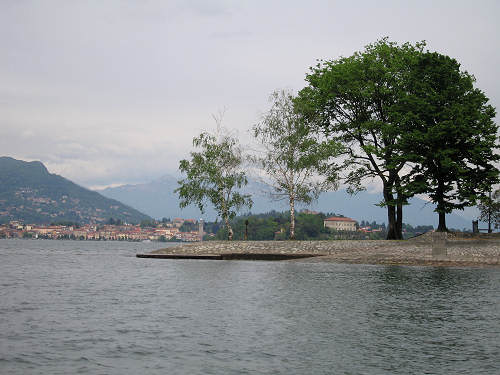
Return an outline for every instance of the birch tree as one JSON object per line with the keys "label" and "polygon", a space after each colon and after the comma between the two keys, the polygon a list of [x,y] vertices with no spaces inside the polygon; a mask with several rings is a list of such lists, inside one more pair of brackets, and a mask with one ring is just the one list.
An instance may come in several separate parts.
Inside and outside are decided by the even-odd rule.
{"label": "birch tree", "polygon": [[270,195],[273,200],[285,200],[289,203],[290,215],[290,239],[295,239],[295,215],[296,203],[309,203],[317,198],[322,191],[337,189],[337,181],[334,174],[330,174],[327,178],[322,178],[318,175],[327,169],[329,159],[338,152],[339,147],[334,143],[321,143],[307,125],[304,120],[294,109],[292,93],[284,90],[272,92],[270,97],[271,107],[264,115],[261,122],[253,127],[253,135],[260,147],[261,153],[253,158],[258,169],[264,174],[260,179],[271,188]]}
{"label": "birch tree", "polygon": [[220,126],[222,117],[213,116],[217,123],[217,134],[203,132],[193,139],[193,146],[202,150],[198,152],[190,152],[191,160],[180,160],[179,170],[186,174],[186,178],[178,181],[179,187],[175,190],[181,200],[180,207],[185,207],[191,204],[196,204],[202,213],[207,203],[211,203],[224,223],[228,232],[228,240],[233,240],[233,232],[230,221],[240,209],[246,206],[250,208],[252,204],[251,197],[236,191],[248,183],[247,178],[242,168],[242,151],[237,139],[229,134],[225,129]]}

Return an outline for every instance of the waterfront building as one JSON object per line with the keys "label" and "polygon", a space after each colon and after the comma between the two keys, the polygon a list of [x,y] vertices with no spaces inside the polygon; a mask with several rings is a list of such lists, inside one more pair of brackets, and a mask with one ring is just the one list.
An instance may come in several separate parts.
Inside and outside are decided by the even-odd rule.
{"label": "waterfront building", "polygon": [[340,231],[356,231],[356,220],[346,217],[341,217],[333,216],[335,217],[331,217],[324,219],[324,227],[335,230]]}

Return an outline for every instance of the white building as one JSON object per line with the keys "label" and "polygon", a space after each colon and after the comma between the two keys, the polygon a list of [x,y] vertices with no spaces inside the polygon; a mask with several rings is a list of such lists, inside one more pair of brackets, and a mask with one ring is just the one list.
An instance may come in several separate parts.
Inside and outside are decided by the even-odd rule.
{"label": "white building", "polygon": [[356,221],[353,219],[346,217],[329,217],[324,220],[324,227],[339,231],[356,231]]}

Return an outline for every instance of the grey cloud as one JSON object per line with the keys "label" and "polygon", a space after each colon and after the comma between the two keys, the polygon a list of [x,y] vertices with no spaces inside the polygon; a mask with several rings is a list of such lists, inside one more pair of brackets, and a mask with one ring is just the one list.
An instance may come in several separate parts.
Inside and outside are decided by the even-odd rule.
{"label": "grey cloud", "polygon": [[226,32],[215,32],[210,34],[210,36],[214,38],[229,39],[243,39],[248,38],[253,36],[253,33],[248,31],[228,31]]}
{"label": "grey cloud", "polygon": [[191,151],[191,140],[199,131],[213,128],[211,114],[223,107],[228,107],[224,126],[236,129],[244,142],[248,141],[246,130],[257,121],[259,113],[267,108],[267,98],[272,90],[285,87],[297,90],[304,86],[304,75],[317,58],[331,58],[347,55],[386,35],[397,42],[427,40],[430,48],[457,58],[478,80],[478,87],[484,90],[496,108],[500,103],[500,85],[497,68],[500,64],[500,52],[494,47],[500,44],[500,31],[496,17],[500,12],[500,3],[491,0],[477,3],[450,1],[428,1],[410,2],[388,1],[333,2],[329,1],[258,1],[248,2],[222,1],[141,1],[123,0],[70,2],[65,0],[31,1],[0,1],[0,83],[0,154],[21,158],[37,159],[47,163],[53,172],[62,174],[84,185],[102,185],[120,182],[148,181],[168,172],[175,172],[179,161]]}

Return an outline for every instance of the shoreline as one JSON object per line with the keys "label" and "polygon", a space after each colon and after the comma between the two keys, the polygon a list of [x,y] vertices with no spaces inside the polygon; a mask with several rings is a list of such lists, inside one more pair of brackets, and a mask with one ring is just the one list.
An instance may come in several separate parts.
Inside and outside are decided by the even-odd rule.
{"label": "shoreline", "polygon": [[323,241],[208,241],[186,244],[157,250],[144,254],[136,254],[141,258],[200,259],[213,259],[226,260],[230,259],[269,260],[296,262],[367,264],[417,266],[470,267],[500,267],[500,236],[481,234],[474,235],[451,233],[429,233],[407,240],[345,240]]}

